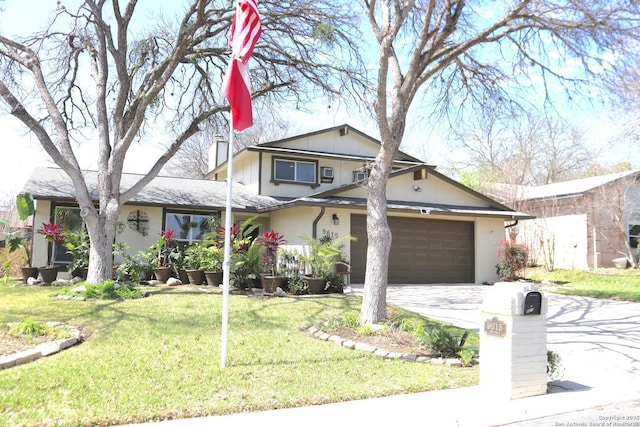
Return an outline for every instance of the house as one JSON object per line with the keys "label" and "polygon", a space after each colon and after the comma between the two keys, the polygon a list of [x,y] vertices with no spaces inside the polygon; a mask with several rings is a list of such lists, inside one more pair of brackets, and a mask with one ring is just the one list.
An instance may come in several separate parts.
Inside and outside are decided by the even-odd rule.
{"label": "house", "polygon": [[[344,256],[351,265],[351,282],[364,283],[367,241],[366,232],[367,192],[363,185],[367,178],[369,166],[379,151],[379,141],[348,125],[342,125],[318,131],[246,148],[233,156],[233,222],[238,224],[255,214],[261,231],[273,229],[285,235],[290,248],[301,248],[304,235],[337,237],[350,234],[358,240],[345,243]],[[468,188],[438,172],[436,168],[399,151],[387,186],[388,220],[393,236],[389,266],[389,283],[479,283],[496,280],[497,243],[504,235],[505,221],[531,218]],[[224,216],[228,163],[225,156],[227,143],[218,139],[212,146],[210,157],[211,170],[204,180],[158,177],[123,207],[117,240],[126,242],[132,252],[144,249],[156,241],[162,229],[180,230],[179,239],[186,244],[196,241],[202,236],[202,224],[213,215]],[[22,191],[31,193],[37,203],[35,225],[60,217],[74,218],[76,227],[80,218],[71,182],[61,170],[44,168],[36,170]],[[44,241],[36,238],[34,257],[38,265],[46,263],[47,249]],[[121,185],[128,187],[140,176],[125,174]],[[65,263],[65,255],[60,248],[54,248],[55,262]],[[95,191],[96,172],[86,172],[85,176]]]}
{"label": "house", "polygon": [[512,205],[533,215],[536,219],[520,222],[517,227],[517,240],[526,244],[530,251],[530,260],[549,268],[578,269],[608,268],[615,266],[614,259],[625,257],[636,250],[637,242],[640,237],[640,171],[635,170],[537,186],[493,186],[485,192],[498,200],[512,200]]}

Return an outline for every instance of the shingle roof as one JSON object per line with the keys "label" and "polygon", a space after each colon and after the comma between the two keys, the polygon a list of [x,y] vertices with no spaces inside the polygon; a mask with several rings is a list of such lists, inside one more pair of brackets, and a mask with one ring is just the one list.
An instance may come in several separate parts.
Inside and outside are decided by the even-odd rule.
{"label": "shingle roof", "polygon": [[[226,204],[226,181],[218,181],[158,176],[145,186],[128,204],[159,205],[170,207],[208,208],[215,209],[224,208]],[[22,192],[30,192],[35,199],[60,200],[76,200],[76,194],[71,181],[63,170],[56,168],[36,168],[23,188]],[[237,210],[257,211],[257,209],[267,208],[281,203],[273,198],[265,196],[258,196],[239,183],[234,183],[232,209]],[[92,199],[98,200],[97,181],[97,172],[92,170],[83,172]],[[122,178],[122,190],[129,188],[143,176],[139,174],[123,173]]]}
{"label": "shingle roof", "polygon": [[507,185],[509,184],[491,184],[487,192],[492,197],[504,198],[509,195],[509,198],[523,201],[528,200],[577,196],[583,195],[589,191],[628,176],[640,173],[638,170],[636,170],[579,179],[566,181],[537,186]]}

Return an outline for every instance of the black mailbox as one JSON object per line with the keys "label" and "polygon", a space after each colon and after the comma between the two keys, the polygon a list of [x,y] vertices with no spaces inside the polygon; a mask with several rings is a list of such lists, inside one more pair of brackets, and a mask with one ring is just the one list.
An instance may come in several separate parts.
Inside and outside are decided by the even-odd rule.
{"label": "black mailbox", "polygon": [[523,315],[541,315],[541,309],[542,297],[540,292],[536,291],[531,291],[526,294],[524,301]]}

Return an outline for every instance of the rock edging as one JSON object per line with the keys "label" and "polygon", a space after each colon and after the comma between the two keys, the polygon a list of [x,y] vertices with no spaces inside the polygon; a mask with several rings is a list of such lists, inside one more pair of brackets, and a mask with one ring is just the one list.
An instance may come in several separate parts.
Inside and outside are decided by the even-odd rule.
{"label": "rock edging", "polygon": [[81,334],[79,329],[71,326],[67,326],[59,322],[47,322],[47,325],[57,327],[65,327],[73,332],[73,336],[71,337],[43,343],[36,346],[35,348],[4,356],[0,356],[0,370],[9,368],[34,361],[42,357],[45,357],[56,353],[72,346],[81,341]]}
{"label": "rock edging", "polygon": [[347,349],[363,351],[382,357],[392,359],[400,359],[412,362],[423,363],[430,363],[434,365],[443,365],[460,367],[464,366],[458,358],[444,358],[420,354],[393,352],[382,349],[363,342],[359,342],[343,338],[337,335],[327,333],[315,326],[311,326],[304,332],[315,338],[325,341],[332,342]]}

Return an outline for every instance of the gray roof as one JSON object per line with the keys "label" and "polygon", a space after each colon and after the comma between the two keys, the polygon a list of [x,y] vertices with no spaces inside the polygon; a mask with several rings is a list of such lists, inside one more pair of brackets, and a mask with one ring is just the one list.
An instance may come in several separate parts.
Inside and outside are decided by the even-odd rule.
{"label": "gray roof", "polygon": [[491,197],[506,198],[523,201],[550,198],[561,198],[581,196],[590,191],[628,176],[640,173],[638,170],[623,172],[572,180],[537,186],[509,185],[510,184],[489,184],[487,191]]}
{"label": "gray roof", "polygon": [[[127,204],[171,207],[180,208],[222,210],[226,205],[226,181],[220,181],[158,176]],[[345,207],[366,210],[367,200],[362,198],[332,196],[326,197],[280,198],[256,195],[241,183],[234,183],[232,209],[236,211],[261,212],[268,212],[295,206],[322,206]],[[466,206],[445,205],[421,202],[417,203],[401,201],[387,201],[389,211],[398,211],[427,214],[474,216],[488,216],[509,219],[526,219],[532,217],[497,204],[481,208]],[[57,168],[36,168],[21,192],[30,192],[35,199],[66,201],[76,201],[75,192],[70,179],[65,172]],[[97,201],[97,171],[85,171],[83,173],[93,199]],[[122,177],[122,189],[130,188],[142,175],[125,173]]]}
{"label": "gray roof", "polygon": [[[140,191],[128,204],[147,205],[158,205],[170,207],[177,207],[207,209],[223,209],[226,205],[226,181],[219,181],[158,176]],[[63,170],[56,168],[36,168],[21,191],[31,193],[35,199],[76,201],[76,194],[70,178]],[[280,204],[278,200],[265,196],[258,196],[239,183],[234,183],[232,196],[233,200],[232,207],[235,210],[255,211]],[[83,173],[91,195],[92,199],[98,200],[97,182],[97,171],[84,171]],[[144,175],[124,173],[122,177],[122,189],[126,190],[136,183]]]}

